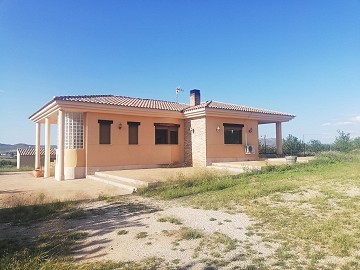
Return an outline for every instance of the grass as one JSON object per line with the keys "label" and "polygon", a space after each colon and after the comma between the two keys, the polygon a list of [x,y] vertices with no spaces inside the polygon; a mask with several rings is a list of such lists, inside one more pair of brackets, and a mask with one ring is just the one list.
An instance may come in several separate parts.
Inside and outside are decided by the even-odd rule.
{"label": "grass", "polygon": [[135,237],[136,239],[140,239],[148,237],[148,233],[146,232],[142,232],[144,231],[137,233]]}
{"label": "grass", "polygon": [[220,190],[228,188],[235,185],[234,177],[215,170],[200,170],[196,173],[191,175],[178,174],[175,180],[168,181],[154,189],[150,188],[142,188],[138,189],[138,194],[145,196],[157,197],[164,199],[169,199],[191,195],[213,190]]}
{"label": "grass", "polygon": [[168,222],[176,225],[180,225],[182,224],[181,220],[174,216],[164,216],[166,217],[161,217],[156,220],[159,222]]}
{"label": "grass", "polygon": [[16,166],[0,166],[0,175],[2,171],[3,172],[14,172],[31,171],[35,169],[32,167],[27,166],[21,167],[20,166],[20,170],[19,168],[18,170]]}
{"label": "grass", "polygon": [[[58,266],[60,265],[64,265],[71,253],[71,250],[74,245],[82,241],[87,237],[87,233],[81,232],[66,232],[64,233],[55,232],[51,233],[43,233],[34,239],[35,243],[26,242],[10,239],[2,239],[0,242],[0,269],[56,269],[66,269]],[[57,265],[57,268],[52,266]]]}
{"label": "grass", "polygon": [[[270,243],[276,250],[267,260],[269,265],[264,268],[264,259],[260,257],[255,259],[245,269],[358,269],[360,257],[356,254],[359,249],[360,237],[360,153],[352,153],[347,155],[332,153],[322,155],[307,164],[297,164],[293,166],[270,166],[260,172],[248,173],[236,176],[227,176],[204,172],[194,176],[178,176],[177,181],[152,189],[143,189],[139,192],[144,196],[152,196],[168,200],[180,198],[194,207],[210,209],[226,209],[236,212],[239,205],[255,222],[246,235],[261,236],[264,243]],[[32,239],[17,239],[4,236],[0,237],[0,269],[60,269],[171,269],[168,262],[158,258],[151,258],[138,262],[108,262],[76,263],[71,257],[71,250],[86,239],[87,234],[79,230],[63,233],[57,232],[42,234]],[[28,224],[56,217],[84,218],[89,213],[78,210],[78,202],[49,202],[45,196],[41,194],[30,199],[19,199],[8,202],[7,208],[0,209],[0,222],[10,224],[10,226]],[[190,228],[182,228],[175,233],[179,241],[184,240],[199,239],[199,249],[208,250],[209,257],[206,264],[219,266],[227,262],[220,257],[242,245],[246,249],[246,244],[238,242],[221,233],[215,233],[211,235],[204,235],[202,231]],[[145,205],[139,205],[112,198],[103,197],[99,199],[110,200],[120,213],[130,214],[155,212],[159,210]],[[146,232],[141,232],[135,237],[144,238],[149,237]],[[165,222],[171,222],[171,217],[163,217]],[[231,220],[221,220],[220,225]],[[243,260],[243,255],[237,258]]]}
{"label": "grass", "polygon": [[[300,163],[294,165],[268,166],[259,172],[247,173],[233,177],[227,176],[223,178],[216,176],[212,176],[202,179],[198,177],[193,179],[184,177],[176,182],[158,187],[154,189],[144,189],[139,192],[144,196],[150,196],[168,200],[178,198],[183,198],[185,202],[193,206],[208,209],[237,209],[238,204],[242,206],[246,213],[255,219],[256,223],[248,234],[262,234],[264,241],[275,242],[279,245],[272,259],[276,262],[271,266],[283,269],[294,269],[303,267],[308,269],[329,268],[349,268],[350,262],[356,262],[355,254],[359,247],[360,237],[360,154],[356,152],[347,154],[333,152],[323,154],[306,164]],[[348,195],[350,190],[355,190],[355,195]],[[331,258],[336,258],[336,262],[330,263]]]}
{"label": "grass", "polygon": [[117,234],[120,235],[124,235],[128,234],[129,231],[124,229],[120,230],[119,230]]}
{"label": "grass", "polygon": [[180,239],[183,240],[189,240],[201,238],[204,236],[203,232],[197,229],[190,228],[186,227],[183,227],[180,231]]}
{"label": "grass", "polygon": [[0,208],[0,223],[9,223],[12,225],[17,225],[21,224],[25,225],[34,222],[40,221],[58,216],[64,213],[74,210],[80,202],[72,201],[48,201],[46,197],[43,193],[37,194],[39,195],[28,197],[20,196],[9,198],[6,204],[5,204],[7,208]]}

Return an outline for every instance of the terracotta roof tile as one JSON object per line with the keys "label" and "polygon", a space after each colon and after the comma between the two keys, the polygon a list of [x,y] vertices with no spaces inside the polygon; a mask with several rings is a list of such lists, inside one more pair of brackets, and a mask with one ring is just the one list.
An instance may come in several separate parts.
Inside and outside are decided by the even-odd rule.
{"label": "terracotta roof tile", "polygon": [[159,100],[151,99],[135,98],[123,96],[107,95],[92,95],[90,96],[63,96],[55,97],[54,100],[70,101],[75,102],[93,103],[98,104],[111,105],[131,107],[144,108],[163,110],[174,111],[182,111],[190,105],[175,102]]}
{"label": "terracotta roof tile", "polygon": [[[221,102],[209,100],[211,101],[202,102],[200,105],[190,107],[189,104],[180,103],[169,101],[150,99],[136,98],[123,96],[109,95],[80,95],[78,96],[58,96],[53,98],[49,103],[45,105],[40,109],[38,111],[45,107],[49,104],[54,101],[60,101],[79,102],[97,104],[120,106],[129,107],[152,109],[161,110],[183,112],[187,112],[192,111],[198,109],[207,109],[207,108],[233,111],[246,112],[251,112],[263,114],[278,115],[282,116],[295,117],[295,115],[281,112],[257,108]],[[30,118],[37,113],[34,113]]]}
{"label": "terracotta roof tile", "polygon": [[[18,151],[21,156],[35,156],[35,148],[17,148]],[[50,155],[52,156],[56,156],[56,150],[55,148],[51,148],[50,151]],[[45,155],[45,150],[44,148],[40,148],[40,155],[43,156]]]}
{"label": "terracotta roof tile", "polygon": [[265,114],[278,115],[286,116],[295,117],[295,115],[281,112],[263,109],[246,106],[239,105],[214,101],[210,100],[210,101],[203,102],[199,105],[191,107],[188,108],[184,110],[185,112],[203,108],[209,108],[227,110],[235,111],[250,112]]}

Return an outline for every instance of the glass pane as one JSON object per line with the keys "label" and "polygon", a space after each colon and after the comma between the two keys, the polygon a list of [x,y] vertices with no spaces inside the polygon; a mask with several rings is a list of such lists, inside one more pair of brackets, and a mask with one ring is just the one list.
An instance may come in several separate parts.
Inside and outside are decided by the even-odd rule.
{"label": "glass pane", "polygon": [[155,144],[168,144],[168,134],[167,136],[168,132],[167,129],[155,129]]}
{"label": "glass pane", "polygon": [[240,128],[229,127],[225,127],[224,130],[224,143],[227,144],[242,144],[242,129]]}
{"label": "glass pane", "polygon": [[178,144],[178,132],[177,130],[175,131],[170,131],[170,144]]}
{"label": "glass pane", "polygon": [[129,125],[129,144],[138,144],[138,125]]}
{"label": "glass pane", "polygon": [[108,123],[99,123],[100,131],[100,144],[110,144],[110,126],[112,126]]}

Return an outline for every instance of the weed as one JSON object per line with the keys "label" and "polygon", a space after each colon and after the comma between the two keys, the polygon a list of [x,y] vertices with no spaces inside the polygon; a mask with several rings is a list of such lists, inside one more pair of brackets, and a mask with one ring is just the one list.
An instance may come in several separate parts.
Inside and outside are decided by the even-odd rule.
{"label": "weed", "polygon": [[166,217],[161,217],[158,219],[156,220],[159,222],[167,222],[178,225],[180,225],[183,223],[179,220],[181,219],[179,219],[174,216],[164,216]]}
{"label": "weed", "polygon": [[66,214],[64,217],[66,219],[83,219],[87,217],[86,211],[85,211],[82,209],[78,209],[76,210]]}
{"label": "weed", "polygon": [[203,232],[197,229],[187,228],[189,227],[183,227],[180,231],[180,238],[183,240],[189,240],[201,238],[204,236]]}
{"label": "weed", "polygon": [[124,229],[120,230],[119,230],[117,234],[120,235],[124,235],[128,234],[129,231],[128,231]]}
{"label": "weed", "polygon": [[140,239],[148,237],[148,233],[146,232],[141,232],[137,233],[135,237],[136,239]]}

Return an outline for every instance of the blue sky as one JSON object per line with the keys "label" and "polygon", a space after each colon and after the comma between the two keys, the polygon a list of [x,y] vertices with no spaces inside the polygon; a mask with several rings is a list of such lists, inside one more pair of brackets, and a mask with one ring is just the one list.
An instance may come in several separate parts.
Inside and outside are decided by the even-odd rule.
{"label": "blue sky", "polygon": [[[179,96],[179,102],[188,102],[190,89],[201,89],[202,100],[214,100],[293,113],[297,115],[294,120],[283,125],[283,135],[292,134],[305,140],[318,139],[324,142],[332,142],[338,129],[348,132],[354,137],[360,134],[360,0],[294,1],[290,0],[258,1],[207,1],[203,0],[103,1],[39,1],[0,0],[0,143],[35,143],[35,124],[29,121],[27,117],[56,95],[111,94],[176,101],[175,88],[179,85],[186,91]],[[276,127],[272,125],[260,127],[260,135],[274,136]]]}

